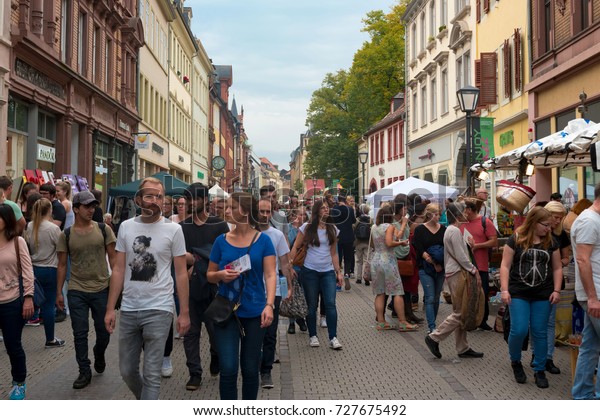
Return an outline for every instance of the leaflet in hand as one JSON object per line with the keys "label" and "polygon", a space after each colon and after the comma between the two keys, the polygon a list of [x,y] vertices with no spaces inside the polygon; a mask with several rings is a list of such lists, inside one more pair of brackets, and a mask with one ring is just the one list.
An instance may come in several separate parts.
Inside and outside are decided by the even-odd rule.
{"label": "leaflet in hand", "polygon": [[473,235],[466,229],[464,229],[463,233],[463,237],[465,241],[468,245],[469,242],[469,239],[472,239],[473,237]]}
{"label": "leaflet in hand", "polygon": [[251,269],[251,262],[250,258],[248,254],[245,255],[233,261],[225,266],[225,269],[234,270],[240,272],[238,273],[242,273]]}

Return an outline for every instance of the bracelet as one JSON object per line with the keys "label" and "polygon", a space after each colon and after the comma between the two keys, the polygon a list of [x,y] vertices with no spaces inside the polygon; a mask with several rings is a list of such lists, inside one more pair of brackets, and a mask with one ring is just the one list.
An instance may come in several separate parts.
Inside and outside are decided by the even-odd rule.
{"label": "bracelet", "polygon": [[503,290],[505,291],[501,291],[501,293],[509,293],[508,290]]}
{"label": "bracelet", "polygon": [[559,293],[560,295],[560,291],[554,290],[553,293]]}

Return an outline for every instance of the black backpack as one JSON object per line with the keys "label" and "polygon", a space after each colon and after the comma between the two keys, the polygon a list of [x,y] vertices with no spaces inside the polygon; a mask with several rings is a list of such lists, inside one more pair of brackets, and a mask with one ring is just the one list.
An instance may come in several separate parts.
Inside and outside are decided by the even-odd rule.
{"label": "black backpack", "polygon": [[371,226],[370,221],[365,221],[365,219],[361,216],[358,221],[355,227],[354,231],[356,239],[361,240],[369,240],[370,236]]}

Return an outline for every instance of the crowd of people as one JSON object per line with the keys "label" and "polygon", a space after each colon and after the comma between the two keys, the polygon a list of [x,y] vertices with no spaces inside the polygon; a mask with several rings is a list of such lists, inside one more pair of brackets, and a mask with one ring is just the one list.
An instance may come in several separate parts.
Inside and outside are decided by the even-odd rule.
{"label": "crowd of people", "polygon": [[[327,346],[336,352],[344,349],[338,325],[337,292],[352,290],[352,282],[371,287],[376,331],[425,332],[425,345],[435,357],[442,358],[441,343],[454,332],[456,354],[461,358],[479,359],[485,356],[468,345],[468,332],[477,329],[489,332],[490,251],[498,247],[499,231],[487,209],[487,191],[481,187],[475,196],[433,203],[416,194],[400,194],[374,211],[365,203],[357,205],[342,190],[301,204],[294,196],[282,206],[274,186],[261,187],[258,199],[247,192],[211,199],[207,185],[192,183],[181,196],[167,197],[162,183],[153,177],[142,180],[134,199],[139,215],[121,222],[116,233],[110,218],[102,214],[97,190],[72,193],[69,182],[42,185],[24,184],[18,204],[10,201],[12,181],[0,176],[0,283],[0,327],[11,365],[12,382],[9,399],[25,399],[27,366],[21,339],[23,326],[44,323],[45,348],[62,347],[69,338],[54,336],[55,322],[70,317],[79,376],[72,382],[75,389],[83,389],[93,381],[92,367],[99,375],[106,370],[106,352],[112,333],[119,331],[118,354],[120,375],[136,399],[158,399],[162,377],[171,377],[173,340],[182,337],[189,377],[185,387],[192,392],[201,386],[204,373],[199,349],[203,324],[209,337],[210,376],[218,376],[221,399],[238,399],[238,376],[241,372],[241,398],[257,399],[259,388],[273,389],[272,370],[276,355],[280,303],[294,298],[297,282],[307,305],[306,317],[289,319],[287,333],[308,332],[308,347],[320,347],[319,327],[327,329]],[[577,300],[587,312],[573,390],[573,398],[600,398],[600,387],[592,375],[600,357],[600,273],[600,183],[596,188],[594,201],[567,211],[558,199],[535,204],[515,227],[503,247],[498,291],[511,316],[506,355],[518,384],[528,380],[521,358],[526,336],[531,340],[534,381],[540,389],[550,386],[545,373],[560,374],[560,369],[553,363],[555,315],[563,283],[563,268],[574,260]],[[437,318],[442,289],[448,289],[453,311],[444,321]],[[89,315],[94,322],[95,340],[89,360]],[[421,289],[425,320],[416,315]],[[302,263],[293,263],[302,254]]]}

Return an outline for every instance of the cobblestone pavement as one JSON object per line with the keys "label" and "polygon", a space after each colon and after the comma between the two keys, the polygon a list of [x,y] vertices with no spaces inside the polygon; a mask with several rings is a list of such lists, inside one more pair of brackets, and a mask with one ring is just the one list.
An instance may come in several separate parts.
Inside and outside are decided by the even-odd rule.
{"label": "cobblestone pavement", "polygon": [[[524,352],[523,361],[528,377],[527,384],[518,385],[514,380],[508,359],[507,346],[499,333],[478,331],[469,333],[469,342],[474,349],[485,352],[484,359],[459,359],[454,352],[454,338],[450,337],[439,345],[444,358],[435,359],[424,344],[425,330],[401,334],[393,330],[380,332],[375,330],[373,299],[370,287],[353,284],[350,291],[337,293],[338,317],[338,337],[344,349],[336,352],[327,347],[327,329],[319,328],[320,348],[309,348],[307,333],[287,334],[287,318],[280,321],[278,355],[280,362],[274,365],[273,377],[275,388],[259,391],[259,399],[268,400],[468,400],[519,399],[523,400],[570,399],[571,374],[570,349],[563,347],[556,348],[554,361],[563,370],[560,375],[547,375],[550,383],[549,389],[538,389],[533,382],[533,371],[529,368],[530,352]],[[83,390],[74,390],[71,385],[78,375],[70,322],[57,323],[56,336],[67,340],[64,348],[44,349],[44,327],[26,327],[23,336],[28,365],[27,398],[41,400],[128,400],[134,399],[118,373],[117,349],[118,327],[107,351],[107,369],[102,375],[94,373],[91,384]],[[172,357],[174,369],[173,377],[162,379],[160,398],[176,400],[218,400],[218,377],[212,377],[207,373],[199,390],[187,391],[185,387],[188,377],[182,340],[175,340]],[[5,399],[10,389],[10,365],[5,351],[0,351],[0,396]],[[203,336],[201,346],[202,362],[208,372],[208,340]],[[441,303],[438,323],[449,314],[452,305]],[[89,341],[93,343],[93,327]],[[494,319],[490,316],[489,323],[493,324]]]}

